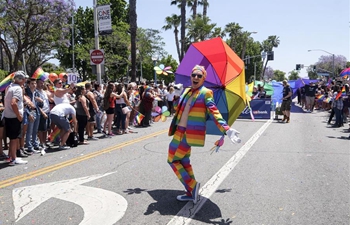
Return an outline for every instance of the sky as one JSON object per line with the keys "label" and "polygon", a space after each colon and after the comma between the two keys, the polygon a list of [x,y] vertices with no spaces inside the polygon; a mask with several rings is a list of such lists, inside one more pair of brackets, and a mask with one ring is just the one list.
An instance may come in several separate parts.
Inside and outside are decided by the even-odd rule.
{"label": "sky", "polygon": [[[208,15],[212,23],[216,23],[218,27],[224,28],[226,24],[233,22],[238,23],[245,31],[258,33],[251,35],[255,40],[261,42],[271,35],[275,35],[279,37],[280,45],[274,49],[274,61],[269,61],[268,66],[275,70],[280,70],[288,73],[296,68],[296,64],[304,64],[305,68],[299,72],[302,77],[306,76],[306,66],[316,63],[322,55],[329,55],[326,52],[336,55],[344,55],[350,62],[350,7],[349,0],[266,0],[262,1],[258,0],[246,1],[224,0],[209,0]],[[170,5],[171,0],[137,0],[138,27],[155,29],[160,30],[165,43],[164,49],[176,59],[177,57],[174,34],[172,30],[165,31],[161,29],[165,24],[165,18],[173,14],[180,14],[180,10],[176,6]],[[76,7],[93,7],[93,0],[75,0]],[[201,12],[203,8],[199,7],[197,11]],[[188,15],[191,11],[187,9]]]}

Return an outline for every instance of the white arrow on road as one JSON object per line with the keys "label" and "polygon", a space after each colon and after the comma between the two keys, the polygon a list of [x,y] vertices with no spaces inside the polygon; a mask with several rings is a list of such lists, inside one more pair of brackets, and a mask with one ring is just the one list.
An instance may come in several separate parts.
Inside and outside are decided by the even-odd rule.
{"label": "white arrow on road", "polygon": [[81,225],[94,225],[99,224],[110,225],[114,224],[123,217],[127,208],[127,202],[125,198],[118,194],[113,192],[97,188],[80,185],[89,182],[109,175],[113,173],[108,173],[101,175],[97,175],[80,178],[49,183],[38,185],[17,188],[13,190],[13,199],[15,208],[14,210],[16,219],[16,223],[18,221],[37,207],[42,203],[51,198],[56,198],[71,202],[81,206],[84,212],[84,217],[80,224]]}

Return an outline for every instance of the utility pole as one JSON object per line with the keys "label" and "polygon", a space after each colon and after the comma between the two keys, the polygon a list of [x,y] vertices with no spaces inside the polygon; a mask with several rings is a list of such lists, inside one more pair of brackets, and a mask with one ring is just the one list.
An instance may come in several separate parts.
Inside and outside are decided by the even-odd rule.
{"label": "utility pole", "polygon": [[[98,25],[97,8],[97,0],[93,0],[94,14],[94,24],[95,42],[95,49],[99,49],[99,34]],[[101,83],[101,66],[102,65],[98,64],[96,66],[97,81],[100,85]]]}
{"label": "utility pole", "polygon": [[72,12],[72,68],[74,74],[75,72],[75,62],[74,43],[75,42],[74,35],[74,12],[73,3],[72,5],[72,9],[73,7]]}

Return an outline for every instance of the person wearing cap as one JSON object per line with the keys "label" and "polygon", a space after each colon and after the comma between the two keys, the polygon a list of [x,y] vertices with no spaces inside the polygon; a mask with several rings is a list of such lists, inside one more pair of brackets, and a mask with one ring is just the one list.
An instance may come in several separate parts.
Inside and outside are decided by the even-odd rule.
{"label": "person wearing cap", "polygon": [[199,194],[200,183],[196,181],[190,162],[191,148],[193,146],[198,146],[203,147],[205,142],[207,116],[210,116],[220,131],[224,134],[231,129],[221,115],[214,102],[213,95],[213,91],[207,88],[203,85],[206,78],[207,73],[204,67],[197,64],[193,69],[190,77],[192,86],[188,88],[186,88],[178,100],[174,103],[175,113],[169,129],[168,135],[173,137],[173,138],[169,145],[168,156],[168,162],[178,178],[184,186],[186,190],[186,194],[177,196],[177,200],[182,201],[192,201],[195,205],[199,199],[198,192]]}
{"label": "person wearing cap", "polygon": [[285,80],[282,82],[283,86],[283,95],[281,107],[281,110],[284,116],[283,120],[281,121],[284,122],[289,123],[290,121],[290,113],[292,100],[291,98],[292,94],[292,90],[290,87],[289,83]]}
{"label": "person wearing cap", "polygon": [[9,153],[10,161],[9,165],[12,166],[19,164],[25,164],[28,162],[17,157],[16,153],[19,145],[19,140],[21,132],[21,125],[23,118],[24,107],[23,106],[23,91],[21,86],[23,86],[27,75],[22,71],[17,71],[14,75],[13,82],[8,88],[6,92],[5,99],[4,104],[5,102],[5,108],[3,112],[3,116],[5,120],[5,127],[7,136],[10,140],[9,147]]}

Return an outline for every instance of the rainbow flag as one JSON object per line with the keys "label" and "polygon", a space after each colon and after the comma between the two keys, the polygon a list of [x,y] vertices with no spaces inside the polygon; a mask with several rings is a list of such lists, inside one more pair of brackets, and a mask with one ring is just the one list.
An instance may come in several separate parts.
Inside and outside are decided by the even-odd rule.
{"label": "rainbow flag", "polygon": [[140,124],[142,120],[145,116],[139,112],[137,112],[136,116],[135,114],[135,119],[137,124]]}
{"label": "rainbow flag", "polygon": [[1,93],[3,91],[5,91],[5,90],[11,83],[13,79],[14,75],[14,73],[12,73],[5,78],[5,79],[0,82],[0,89]]}
{"label": "rainbow flag", "polygon": [[37,69],[32,76],[32,78],[37,80],[39,79],[43,81],[47,80],[48,78],[48,77],[41,67],[37,68]]}
{"label": "rainbow flag", "polygon": [[325,94],[321,94],[321,95],[316,96],[316,99],[321,100],[323,100],[325,96],[323,95]]}
{"label": "rainbow flag", "polygon": [[336,99],[337,101],[341,96],[345,96],[346,94],[345,86],[343,86],[340,92],[337,94]]}
{"label": "rainbow flag", "polygon": [[60,129],[57,127],[54,128],[54,129],[50,134],[48,138],[50,141],[50,142],[55,143],[60,141]]}
{"label": "rainbow flag", "polygon": [[134,93],[134,97],[139,100],[140,100],[140,95],[139,91],[135,91]]}

